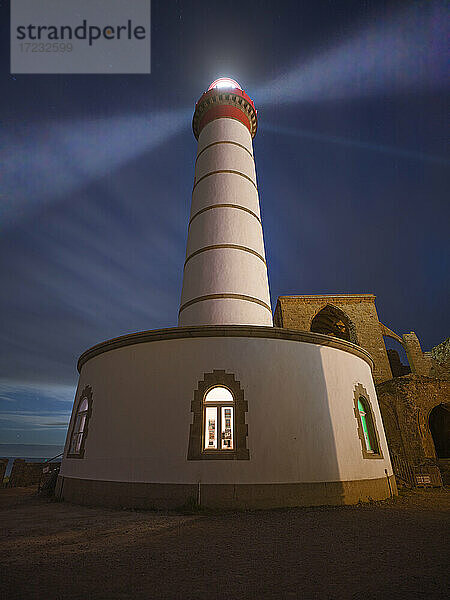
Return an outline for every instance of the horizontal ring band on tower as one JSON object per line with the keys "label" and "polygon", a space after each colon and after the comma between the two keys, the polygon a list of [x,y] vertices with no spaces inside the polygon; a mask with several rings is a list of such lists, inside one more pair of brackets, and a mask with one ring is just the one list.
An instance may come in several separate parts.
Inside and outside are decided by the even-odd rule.
{"label": "horizontal ring band on tower", "polygon": [[257,219],[260,224],[262,224],[260,217],[256,213],[249,209],[243,206],[235,204],[229,203],[222,203],[218,204],[215,204],[207,206],[201,209],[197,212],[191,217],[189,222],[188,227],[189,228],[193,220],[201,214],[209,210],[217,208],[231,208],[240,210],[244,211],[248,213]]}
{"label": "horizontal ring band on tower", "polygon": [[197,255],[206,251],[217,249],[235,249],[247,252],[254,255],[258,258],[266,265],[266,261],[265,261],[264,257],[254,250],[245,246],[238,245],[232,244],[219,244],[215,245],[206,246],[197,250],[188,256],[185,261],[184,266],[186,266],[187,262],[192,258]]}
{"label": "horizontal ring band on tower", "polygon": [[237,146],[243,149],[250,155],[252,159],[254,159],[253,155],[244,145],[234,141],[230,141],[224,140],[223,141],[219,141],[213,142],[204,147],[198,154],[195,161],[196,163],[198,159],[202,154],[202,153],[213,146],[219,145],[222,144],[229,144]]}
{"label": "horizontal ring band on tower", "polygon": [[[241,119],[228,115],[226,118],[236,121],[242,124],[243,124],[241,120]],[[225,118],[223,115],[218,115],[216,116],[208,122],[208,124],[214,121],[214,120],[221,119]]]}
{"label": "horizontal ring band on tower", "polygon": [[229,293],[224,293],[220,294],[212,294],[198,297],[191,300],[185,303],[180,307],[179,312],[180,313],[186,308],[194,304],[202,301],[218,299],[231,299],[242,300],[255,303],[265,308],[272,314],[271,307],[263,301],[253,297],[239,294]]}
{"label": "horizontal ring band on tower", "polygon": [[232,118],[240,122],[248,129],[251,134],[252,128],[249,116],[240,108],[223,104],[222,105],[214,106],[205,113],[200,122],[199,127],[200,132],[207,124],[219,118]]}
{"label": "horizontal ring band on tower", "polygon": [[194,191],[197,185],[203,180],[208,177],[212,175],[219,174],[223,173],[234,174],[238,175],[246,179],[251,182],[253,186],[257,189],[257,186],[255,182],[247,175],[239,171],[233,170],[216,170],[208,173],[199,178],[195,183],[193,187],[193,191]]}

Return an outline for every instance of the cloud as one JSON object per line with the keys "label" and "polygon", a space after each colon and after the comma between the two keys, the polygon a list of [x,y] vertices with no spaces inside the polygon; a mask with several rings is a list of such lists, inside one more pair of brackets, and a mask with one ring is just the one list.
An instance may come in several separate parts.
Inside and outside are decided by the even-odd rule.
{"label": "cloud", "polygon": [[38,382],[28,382],[0,379],[0,398],[12,402],[16,402],[20,399],[27,397],[35,398],[44,397],[48,400],[60,402],[72,403],[74,396],[74,385],[53,384]]}
{"label": "cloud", "polygon": [[0,400],[2,400],[10,402],[16,402],[17,400],[18,399],[14,398],[1,394],[3,395],[0,395]]}
{"label": "cloud", "polygon": [[[139,163],[124,167],[111,179],[104,180],[54,206],[39,221],[29,220],[16,227],[14,235],[4,236],[0,244],[0,270],[6,293],[0,295],[0,312],[9,316],[3,322],[0,337],[0,377],[21,381],[32,380],[73,385],[77,377],[76,362],[79,355],[89,347],[103,340],[133,331],[175,324],[180,292],[188,207],[178,189],[185,184],[173,178],[154,182],[152,178],[160,175],[158,161],[145,154]],[[168,144],[163,150],[167,153],[172,150]]]}
{"label": "cloud", "polygon": [[[29,426],[30,428],[41,427],[67,426],[68,421],[61,422],[60,418],[69,416],[71,411],[69,408],[67,411],[56,413],[52,413],[44,411],[40,413],[23,411],[0,411],[0,421],[6,421]],[[43,423],[43,419],[49,421]]]}
{"label": "cloud", "polygon": [[[62,443],[66,433],[72,409],[74,394],[74,386],[33,382],[12,381],[0,380],[0,423],[1,441],[12,443],[19,440],[25,442],[51,442]],[[4,396],[8,398],[7,402],[2,402]]]}

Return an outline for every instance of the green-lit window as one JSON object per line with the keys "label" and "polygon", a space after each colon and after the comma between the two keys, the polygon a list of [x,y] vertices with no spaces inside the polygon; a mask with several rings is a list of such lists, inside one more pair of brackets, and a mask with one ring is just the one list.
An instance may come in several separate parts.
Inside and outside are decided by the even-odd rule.
{"label": "green-lit window", "polygon": [[375,433],[374,425],[372,415],[365,398],[361,396],[358,401],[358,410],[359,416],[364,437],[364,441],[367,453],[378,453],[378,448],[377,439]]}

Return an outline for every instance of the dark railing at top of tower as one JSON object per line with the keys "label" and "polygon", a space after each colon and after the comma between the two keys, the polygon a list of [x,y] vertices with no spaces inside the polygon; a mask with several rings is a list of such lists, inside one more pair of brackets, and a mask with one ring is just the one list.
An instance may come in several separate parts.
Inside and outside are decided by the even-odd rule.
{"label": "dark railing at top of tower", "polygon": [[205,92],[202,95],[196,104],[192,124],[195,137],[198,139],[200,133],[204,126],[212,120],[223,117],[230,117],[242,122],[249,130],[252,138],[256,135],[257,127],[257,112],[253,102],[246,92],[239,87],[234,87],[230,85],[229,87],[211,87]]}

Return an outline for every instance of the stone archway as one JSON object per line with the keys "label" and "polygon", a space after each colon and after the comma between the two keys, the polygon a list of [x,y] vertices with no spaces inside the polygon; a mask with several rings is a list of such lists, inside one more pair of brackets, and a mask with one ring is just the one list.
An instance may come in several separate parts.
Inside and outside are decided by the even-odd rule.
{"label": "stone archway", "polygon": [[349,317],[340,309],[330,304],[329,303],[316,314],[312,320],[310,328],[311,332],[319,333],[327,335],[331,335],[357,344],[356,329]]}
{"label": "stone archway", "polygon": [[432,409],[429,415],[428,421],[431,434],[433,439],[436,455],[438,459],[450,459],[450,404],[441,403]]}

